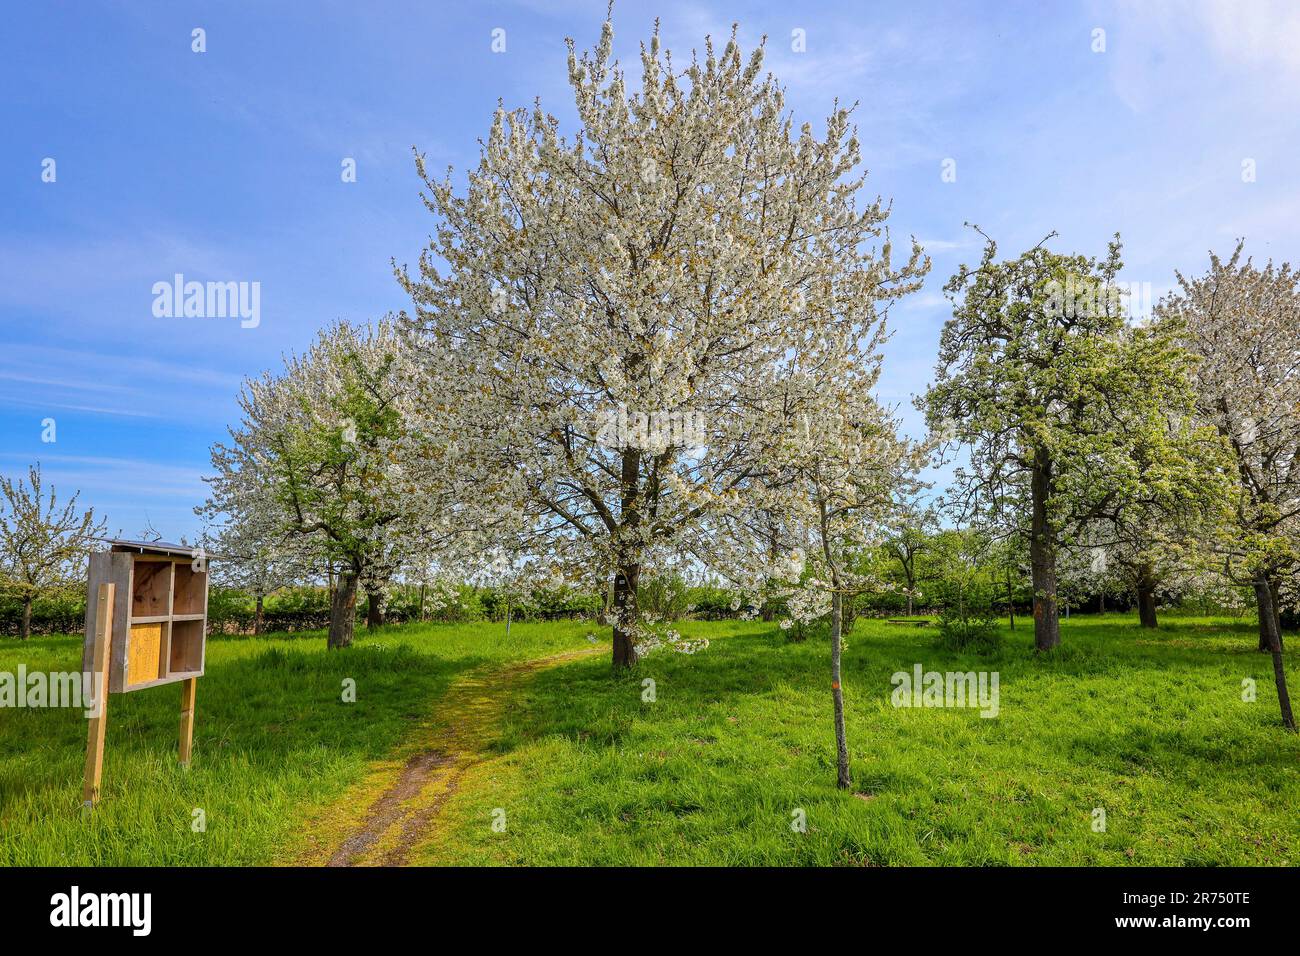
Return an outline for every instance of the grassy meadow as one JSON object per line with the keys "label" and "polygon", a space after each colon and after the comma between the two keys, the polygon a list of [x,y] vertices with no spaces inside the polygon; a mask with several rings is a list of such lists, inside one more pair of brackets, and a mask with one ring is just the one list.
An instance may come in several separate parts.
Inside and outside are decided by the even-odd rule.
{"label": "grassy meadow", "polygon": [[[1141,631],[1134,616],[1105,615],[1063,621],[1063,648],[1049,657],[1035,657],[1029,628],[1008,632],[1001,650],[985,654],[939,650],[932,631],[859,618],[843,658],[854,791],[836,790],[826,637],[793,644],[773,623],[684,622],[684,636],[708,635],[712,646],[691,656],[658,652],[625,676],[610,674],[607,631],[599,630],[601,652],[534,671],[492,700],[491,734],[439,807],[436,823],[407,856],[412,864],[997,865],[1296,865],[1300,860],[1300,738],[1281,730],[1268,656],[1257,653],[1253,622],[1170,617],[1158,631]],[[194,766],[185,772],[176,765],[177,686],[111,697],[103,804],[88,816],[79,805],[86,722],[79,711],[0,711],[0,864],[260,864],[300,860],[305,823],[343,799],[355,803],[368,767],[429,740],[457,717],[438,706],[458,680],[561,651],[589,648],[587,623],[515,624],[507,642],[502,624],[396,626],[365,636],[349,651],[328,654],[322,634],[211,639],[207,674],[199,683]],[[920,663],[926,671],[997,671],[1000,714],[987,720],[974,709],[893,707],[891,675]],[[0,669],[74,669],[80,663],[78,638],[0,641]],[[357,703],[339,700],[345,677],[357,680]],[[1257,701],[1242,700],[1244,678],[1257,681]],[[191,829],[194,807],[206,813],[206,833]],[[1098,807],[1105,811],[1105,832],[1094,830]]]}
{"label": "grassy meadow", "polygon": [[[187,772],[176,764],[180,687],[169,685],[110,697],[101,805],[91,815],[81,810],[81,787],[87,728],[82,710],[0,709],[0,865],[245,865],[275,862],[309,807],[335,798],[373,762],[419,731],[436,701],[459,675],[587,644],[585,624],[514,624],[507,644],[503,625],[479,623],[455,626],[415,625],[359,632],[356,644],[346,652],[327,653],[323,632],[248,638],[210,638],[205,676],[198,681],[193,765]],[[0,640],[0,671],[80,669],[81,637]],[[356,680],[356,703],[342,702],[344,679]],[[194,833],[193,810],[204,810],[206,832]]]}

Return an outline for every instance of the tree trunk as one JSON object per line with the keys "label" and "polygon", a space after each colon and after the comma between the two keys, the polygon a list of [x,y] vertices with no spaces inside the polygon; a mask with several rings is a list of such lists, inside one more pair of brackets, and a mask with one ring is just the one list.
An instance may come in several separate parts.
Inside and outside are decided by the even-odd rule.
{"label": "tree trunk", "polygon": [[33,599],[32,595],[29,593],[24,595],[22,609],[22,613],[20,629],[20,639],[25,641],[29,639],[31,631],[31,622]]}
{"label": "tree trunk", "polygon": [[511,603],[507,600],[506,609],[506,620],[505,618],[506,627],[505,634],[507,639],[509,638],[511,626],[511,614],[512,608]]}
{"label": "tree trunk", "polygon": [[[1280,580],[1274,575],[1269,575],[1269,586],[1279,644],[1282,644],[1281,620],[1279,596]],[[1263,616],[1261,614],[1260,618],[1258,650],[1263,653],[1270,653],[1270,646],[1268,632]]]}
{"label": "tree trunk", "polygon": [[1011,630],[1015,631],[1015,619],[1014,600],[1011,577],[1009,567],[1006,571],[1007,596],[1010,626]]}
{"label": "tree trunk", "polygon": [[636,664],[635,635],[638,613],[636,592],[639,578],[639,564],[626,564],[617,569],[614,581],[614,596],[613,601],[615,620],[613,631],[613,665],[616,669],[629,668]]}
{"label": "tree trunk", "polygon": [[339,575],[331,599],[330,622],[328,641],[328,648],[333,649],[348,647],[352,644],[355,626],[357,587],[357,574],[345,572]]}
{"label": "tree trunk", "polygon": [[256,596],[255,606],[254,629],[254,636],[259,636],[263,634],[264,628],[264,597],[260,592]]}
{"label": "tree trunk", "polygon": [[1281,604],[1279,596],[1281,581],[1278,576],[1274,575],[1270,577],[1270,588],[1275,620],[1277,623],[1276,631],[1279,647],[1284,648],[1284,642],[1282,634],[1281,617]]}
{"label": "tree trunk", "polygon": [[1291,707],[1283,662],[1283,651],[1277,621],[1277,614],[1268,577],[1261,573],[1256,576],[1254,583],[1260,620],[1266,624],[1277,692],[1283,725],[1288,730],[1296,732],[1296,725]]}
{"label": "tree trunk", "polygon": [[419,597],[419,619],[422,623],[425,619],[425,617],[426,584],[422,582],[420,586]]}
{"label": "tree trunk", "polygon": [[841,789],[849,789],[851,785],[849,769],[849,755],[847,746],[843,694],[841,684],[842,624],[842,595],[837,589],[832,595],[831,636],[832,672],[832,686],[837,754],[837,786]]}
{"label": "tree trunk", "polygon": [[1137,577],[1136,588],[1140,625],[1144,628],[1154,628],[1158,627],[1155,594],[1155,580],[1153,571],[1149,565],[1140,568]]}
{"label": "tree trunk", "polygon": [[1056,592],[1057,585],[1055,541],[1048,514],[1048,498],[1051,481],[1051,461],[1046,451],[1040,449],[1036,452],[1031,475],[1032,513],[1030,543],[1035,641],[1036,650],[1041,651],[1055,649],[1060,643],[1059,615]]}
{"label": "tree trunk", "polygon": [[[640,626],[637,595],[641,554],[636,545],[620,543],[617,549],[613,599],[615,619],[612,645],[613,666],[615,670],[630,668],[636,664],[638,657],[635,647],[635,636]],[[640,449],[627,448],[622,452],[620,469],[621,524],[631,540],[635,540],[640,523],[639,498]]]}
{"label": "tree trunk", "polygon": [[906,615],[909,617],[913,616],[914,611],[913,598],[910,588],[907,597]]}
{"label": "tree trunk", "polygon": [[366,626],[368,630],[373,630],[380,626],[384,623],[383,598],[379,591],[368,591],[367,600]]}

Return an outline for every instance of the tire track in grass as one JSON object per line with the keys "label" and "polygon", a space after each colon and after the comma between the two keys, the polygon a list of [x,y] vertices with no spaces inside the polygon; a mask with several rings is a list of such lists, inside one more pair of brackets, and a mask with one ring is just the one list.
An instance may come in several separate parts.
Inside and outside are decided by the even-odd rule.
{"label": "tire track in grass", "polygon": [[478,670],[456,681],[437,703],[427,726],[433,729],[429,740],[404,748],[407,758],[396,757],[376,764],[365,779],[309,822],[304,836],[308,848],[292,861],[295,865],[356,866],[407,866],[411,850],[428,840],[448,799],[455,793],[466,770],[490,756],[489,749],[498,738],[499,721],[508,697],[525,686],[536,672],[608,650],[598,647],[551,655],[500,668]]}

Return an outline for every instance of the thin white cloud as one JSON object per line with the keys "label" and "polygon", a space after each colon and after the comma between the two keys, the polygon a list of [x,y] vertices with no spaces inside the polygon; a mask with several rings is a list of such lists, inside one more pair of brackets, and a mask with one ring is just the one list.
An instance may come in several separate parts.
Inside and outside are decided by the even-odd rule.
{"label": "thin white cloud", "polygon": [[70,240],[65,237],[34,238],[30,235],[0,236],[0,304],[38,308],[46,312],[62,304],[60,311],[80,310],[85,299],[101,297],[105,289],[116,289],[128,284],[138,284],[142,314],[148,315],[152,282],[169,279],[179,271],[195,277],[235,278],[248,275],[249,269],[239,267],[224,251],[179,237],[166,235],[134,235],[130,237]]}
{"label": "thin white cloud", "polygon": [[917,240],[926,253],[931,253],[969,249],[978,247],[979,243],[974,239],[945,240],[941,239],[926,239],[922,238]]}
{"label": "thin white cloud", "polygon": [[0,406],[11,406],[38,409],[43,413],[54,410],[76,411],[91,414],[120,417],[160,419],[164,417],[156,412],[144,410],[60,402],[53,400],[36,400],[0,395]]}
{"label": "thin white cloud", "polygon": [[[1292,0],[1121,0],[1111,15],[1098,12],[1101,27],[1108,30],[1107,53],[1112,69],[1112,83],[1117,95],[1134,112],[1145,112],[1175,98],[1192,97],[1226,96],[1237,110],[1243,113],[1281,103],[1296,104],[1300,88],[1300,6]],[[1242,81],[1249,84],[1249,96],[1241,87]],[[1222,78],[1233,80],[1229,89]]]}
{"label": "thin white cloud", "polygon": [[[140,459],[98,456],[82,456],[47,453],[39,456],[43,479],[56,487],[64,500],[80,488],[84,499],[93,492],[95,500],[86,500],[91,505],[121,496],[121,500],[134,503],[157,498],[177,499],[198,505],[207,494],[207,486],[203,483],[201,469],[166,464]],[[31,454],[0,452],[0,460],[13,463],[3,467],[3,471],[14,476],[25,476],[32,459]]]}
{"label": "thin white cloud", "polygon": [[39,417],[75,413],[135,420],[170,421],[209,427],[226,421],[236,412],[234,401],[241,381],[238,375],[188,364],[114,353],[21,344],[14,344],[0,354],[0,409],[35,409]]}

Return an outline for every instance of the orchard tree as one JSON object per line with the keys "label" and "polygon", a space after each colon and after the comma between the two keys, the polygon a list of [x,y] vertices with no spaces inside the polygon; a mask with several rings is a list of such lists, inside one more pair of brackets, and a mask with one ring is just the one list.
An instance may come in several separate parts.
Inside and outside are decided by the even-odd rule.
{"label": "orchard tree", "polygon": [[[267,526],[267,520],[273,512],[268,509],[261,509],[250,514],[228,515],[225,523],[216,529],[206,529],[201,542],[204,551],[211,560],[212,576],[215,582],[247,592],[254,597],[254,635],[260,635],[264,632],[265,600],[277,591],[314,576],[310,565],[304,563],[306,556],[296,551],[277,526]],[[194,509],[200,516],[204,516],[204,507]]]}
{"label": "orchard tree", "polygon": [[105,522],[94,515],[93,509],[78,510],[79,491],[61,506],[52,485],[45,491],[39,463],[29,468],[27,481],[0,476],[0,585],[17,595],[23,605],[19,637],[24,641],[30,637],[33,600],[44,591],[80,579],[94,541],[105,534]]}
{"label": "orchard tree", "polygon": [[[1215,429],[1198,417],[1194,390],[1190,389],[1196,362],[1186,363],[1184,380],[1189,387],[1172,392],[1160,414],[1133,423],[1128,432],[1129,467],[1142,480],[1125,483],[1099,507],[1097,517],[1085,535],[1093,546],[1101,549],[1112,579],[1121,583],[1136,599],[1141,627],[1157,627],[1157,590],[1173,578],[1184,577],[1205,554],[1204,542],[1218,534],[1230,517],[1226,503],[1230,500],[1232,460],[1227,446]],[[1184,330],[1178,321],[1167,317],[1157,320],[1169,335],[1181,336]]]}
{"label": "orchard tree", "polygon": [[655,33],[641,51],[641,90],[633,92],[613,54],[613,27],[606,21],[595,52],[578,55],[569,41],[568,76],[580,126],[571,139],[543,109],[498,110],[465,193],[431,176],[417,154],[426,205],[439,221],[414,277],[402,266],[396,273],[415,303],[409,331],[428,357],[424,380],[434,384],[459,430],[456,445],[479,458],[478,486],[483,500],[513,501],[528,546],[572,575],[602,574],[612,590],[613,664],[630,667],[647,641],[636,597],[642,571],[683,552],[683,539],[712,519],[740,509],[754,463],[779,436],[747,429],[746,421],[774,421],[791,348],[824,333],[830,318],[870,315],[922,269],[921,251],[913,241],[908,263],[895,271],[884,225],[890,209],[877,197],[858,205],[864,177],[849,110],[835,107],[820,139],[808,124],[795,129],[776,79],[762,73],[762,47],[745,60],[733,35],[720,54],[707,39],[704,54],[679,70]]}
{"label": "orchard tree", "polygon": [[975,525],[1023,536],[1029,546],[1036,648],[1044,652],[1060,644],[1056,559],[1059,548],[1122,497],[1144,497],[1151,477],[1140,468],[1133,444],[1141,439],[1157,460],[1166,453],[1166,416],[1190,404],[1188,369],[1192,362],[1167,324],[1128,325],[1122,295],[1114,280],[1122,265],[1117,237],[1104,260],[1052,253],[1041,243],[1015,259],[998,262],[996,244],[988,240],[979,267],[962,267],[945,286],[955,308],[942,333],[936,382],[920,401],[932,429],[969,447],[969,466],[957,469],[952,504]]}
{"label": "orchard tree", "polygon": [[467,579],[476,586],[488,588],[493,591],[499,605],[504,604],[505,616],[505,637],[509,639],[514,607],[524,602],[530,591],[530,585],[537,580],[534,562],[526,556],[513,555],[499,548],[483,555],[483,559]]}
{"label": "orchard tree", "polygon": [[1067,618],[1071,609],[1081,608],[1089,598],[1098,598],[1100,609],[1104,611],[1106,597],[1122,593],[1124,586],[1112,564],[1108,550],[1085,533],[1062,543],[1057,553],[1057,572],[1058,600],[1065,609]]}
{"label": "orchard tree", "polygon": [[1187,346],[1199,356],[1195,379],[1200,414],[1215,427],[1231,447],[1236,480],[1232,524],[1216,543],[1226,572],[1232,580],[1249,583],[1255,592],[1262,646],[1271,654],[1283,724],[1293,732],[1296,728],[1286,683],[1278,601],[1284,578],[1293,575],[1300,562],[1300,274],[1289,265],[1256,267],[1244,254],[1241,241],[1226,261],[1211,253],[1209,272],[1193,280],[1178,274],[1179,290],[1159,305],[1158,313],[1178,319],[1185,327]]}
{"label": "orchard tree", "polygon": [[1137,507],[1126,513],[1121,510],[1119,520],[1104,519],[1096,530],[1098,546],[1111,580],[1135,599],[1141,628],[1158,627],[1158,605],[1161,594],[1179,593],[1187,589],[1190,581],[1195,581],[1208,555],[1204,547],[1207,539],[1219,533],[1219,527],[1212,519],[1223,501],[1188,499],[1185,513]]}
{"label": "orchard tree", "polygon": [[212,495],[200,512],[211,519],[225,514],[248,539],[254,552],[270,556],[282,549],[319,574],[338,572],[331,597],[329,648],[347,647],[353,640],[359,582],[373,588],[392,575],[406,556],[422,555],[437,537],[431,518],[441,485],[428,477],[437,461],[413,456],[411,434],[419,422],[405,371],[402,344],[395,325],[384,320],[372,328],[355,328],[342,322],[324,331],[304,355],[286,357],[284,373],[246,380],[240,395],[242,423],[230,431],[232,443],[212,446]]}
{"label": "orchard tree", "polygon": [[995,544],[993,536],[983,527],[956,527],[945,529],[936,534],[931,545],[931,559],[934,580],[931,586],[931,602],[938,605],[945,618],[964,627],[971,619],[990,617],[994,614],[994,597],[999,567],[988,560]]}
{"label": "orchard tree", "polygon": [[[785,593],[790,616],[782,625],[811,623],[829,613],[831,655],[830,672],[837,759],[837,785],[843,789],[851,786],[841,667],[845,602],[860,594],[885,589],[881,579],[861,571],[856,555],[877,545],[900,489],[908,484],[922,460],[908,444],[896,437],[897,423],[866,394],[854,393],[852,385],[829,393],[840,401],[815,422],[814,432],[800,436],[797,426],[781,451],[782,462],[771,473],[778,483],[773,490],[785,506],[786,522],[807,544],[788,550],[789,586]],[[806,555],[806,572],[799,559]]]}
{"label": "orchard tree", "polygon": [[898,565],[904,580],[906,599],[906,613],[909,617],[913,615],[920,577],[918,558],[933,549],[935,537],[939,529],[938,517],[932,505],[915,498],[901,504],[884,535],[883,547],[886,555]]}
{"label": "orchard tree", "polygon": [[[871,394],[880,374],[880,348],[885,338],[885,315],[872,311],[825,317],[823,334],[807,339],[787,355],[787,373],[781,384],[782,400],[768,407],[773,420],[754,429],[777,437],[753,461],[744,499],[754,516],[730,515],[723,521],[734,530],[729,536],[704,534],[694,547],[715,567],[730,568],[730,577],[755,593],[771,593],[765,583],[774,580],[790,614],[781,627],[802,626],[830,615],[830,673],[839,788],[851,787],[841,667],[846,603],[861,593],[884,590],[886,585],[861,558],[877,548],[900,502],[917,493],[916,475],[929,451],[898,437],[898,421]],[[775,562],[767,543],[775,525],[780,539]]]}

